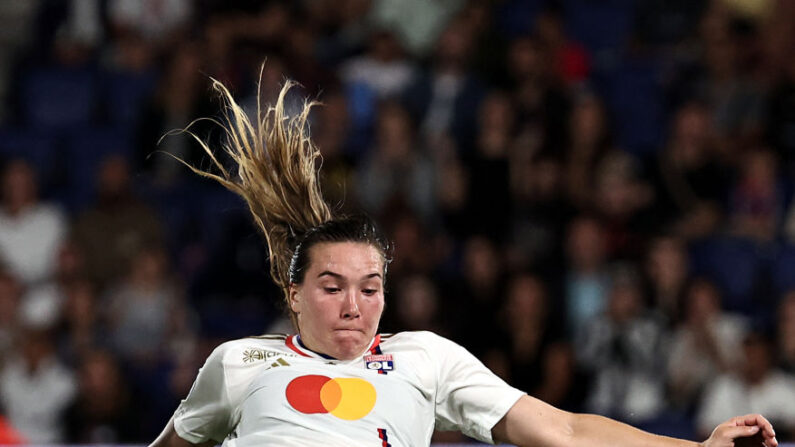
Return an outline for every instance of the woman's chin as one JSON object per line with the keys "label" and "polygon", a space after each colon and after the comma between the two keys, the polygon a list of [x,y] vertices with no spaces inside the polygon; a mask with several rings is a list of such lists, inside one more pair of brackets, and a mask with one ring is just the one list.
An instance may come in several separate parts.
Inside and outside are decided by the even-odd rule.
{"label": "woman's chin", "polygon": [[334,357],[343,360],[349,360],[363,353],[366,349],[371,337],[369,337],[361,331],[344,330],[334,331],[333,338],[334,349],[335,353],[331,354]]}

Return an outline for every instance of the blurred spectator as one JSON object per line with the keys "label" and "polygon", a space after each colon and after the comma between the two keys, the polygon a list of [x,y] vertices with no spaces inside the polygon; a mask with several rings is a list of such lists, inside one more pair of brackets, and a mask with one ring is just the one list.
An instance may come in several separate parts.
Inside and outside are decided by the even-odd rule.
{"label": "blurred spectator", "polygon": [[100,44],[103,37],[104,31],[102,27],[102,18],[101,14],[102,6],[100,0],[68,0],[65,21],[60,27],[59,32],[69,35],[70,38],[84,43],[92,47],[96,47]]}
{"label": "blurred spectator", "polygon": [[287,35],[288,40],[289,70],[295,80],[309,92],[309,96],[317,97],[320,92],[325,91],[335,84],[336,77],[319,64],[316,57],[317,45],[317,31],[309,25],[300,21],[294,21],[290,31]]}
{"label": "blurred spectator", "polygon": [[651,188],[641,176],[635,159],[628,154],[620,151],[613,151],[605,155],[596,168],[594,191],[594,208],[605,226],[608,252],[614,257],[636,259],[640,256],[639,250],[643,240],[653,229],[657,223],[656,216],[648,212],[652,196]]}
{"label": "blurred spectator", "polygon": [[436,248],[435,236],[423,223],[418,217],[411,213],[399,208],[394,210],[394,215],[390,215],[387,220],[388,226],[395,247],[394,260],[389,266],[390,273],[394,273],[396,277],[402,278],[417,274],[425,275],[431,273],[436,265],[441,254]]}
{"label": "blurred spectator", "polygon": [[35,37],[36,28],[34,24],[36,13],[40,6],[38,1],[19,2],[8,1],[0,3],[0,123],[7,120],[9,97],[13,95],[12,73],[15,67],[14,63],[21,50],[31,44]]}
{"label": "blurred spectator", "polygon": [[599,221],[592,217],[580,216],[572,219],[568,227],[565,244],[565,248],[568,262],[564,279],[566,324],[570,334],[575,334],[584,329],[586,323],[604,311],[608,300],[609,276],[607,263],[606,240],[605,230]]}
{"label": "blurred spectator", "polygon": [[[164,72],[154,94],[143,107],[135,146],[138,150],[136,170],[142,169],[149,173],[159,184],[172,185],[186,175],[184,167],[171,157],[154,152],[160,150],[180,158],[194,165],[198,165],[202,158],[201,148],[188,138],[161,138],[168,132],[178,129],[184,129],[194,118],[211,116],[215,112],[207,94],[207,78],[202,74],[203,52],[208,50],[196,42],[184,42],[179,45],[180,50],[172,54],[163,67]],[[200,122],[190,128],[198,135],[209,135],[210,125]]]}
{"label": "blurred spectator", "polygon": [[378,217],[396,203],[407,207],[427,223],[432,222],[435,217],[435,201],[433,167],[431,160],[417,147],[414,127],[410,117],[404,108],[395,102],[383,102],[379,108],[376,127],[375,146],[363,160],[358,168],[357,181],[359,199],[364,209]]}
{"label": "blurred spectator", "polygon": [[561,87],[561,81],[554,76],[554,69],[549,65],[552,61],[546,49],[537,39],[527,36],[519,36],[510,42],[508,51],[507,64],[508,87],[511,91],[516,109],[516,121],[519,125],[517,131],[520,140],[531,148],[548,148],[553,150],[564,145],[566,133],[570,101],[566,91]]}
{"label": "blurred spectator", "polygon": [[352,156],[349,109],[346,97],[339,91],[332,91],[327,93],[322,97],[323,105],[314,109],[312,136],[322,156],[323,168],[320,173],[321,188],[327,201],[336,209],[354,209],[355,193],[356,189],[354,170],[355,160]]}
{"label": "blurred spectator", "polygon": [[666,320],[666,324],[671,326],[678,322],[683,313],[681,307],[685,301],[683,297],[687,283],[689,271],[689,256],[683,240],[675,235],[663,235],[652,238],[649,242],[645,262],[645,272],[647,280],[648,293],[653,310]]}
{"label": "blurred spectator", "polygon": [[481,2],[469,1],[455,19],[463,21],[471,36],[472,47],[471,54],[471,63],[472,69],[476,76],[491,85],[504,86],[506,75],[504,71],[507,45],[509,34],[499,26],[498,19],[492,12],[495,8],[490,4]]}
{"label": "blurred spectator", "polygon": [[53,204],[39,201],[34,167],[22,160],[14,160],[9,162],[3,171],[2,183],[2,209],[0,209],[0,257],[9,270],[25,284],[32,284],[50,279],[55,267],[56,259],[55,255],[63,241],[67,226],[61,211]]}
{"label": "blurred spectator", "polygon": [[390,26],[394,29],[394,33],[401,37],[407,49],[417,56],[424,56],[437,40],[440,32],[448,21],[465,4],[465,0],[440,0],[433,2],[428,2],[421,0],[408,0],[398,3],[388,0],[372,0],[371,14],[374,25]]}
{"label": "blurred spectator", "polygon": [[547,49],[553,60],[553,67],[556,77],[569,85],[579,83],[587,79],[590,71],[590,60],[585,48],[565,34],[562,11],[554,8],[548,8],[537,16],[535,25],[537,34],[540,41]]}
{"label": "blurred spectator", "polygon": [[705,106],[696,102],[690,102],[677,110],[673,119],[672,128],[667,146],[660,152],[657,160],[653,160],[647,170],[647,176],[652,179],[655,189],[655,207],[661,229],[673,232],[687,240],[711,234],[719,225],[722,217],[731,172],[718,153],[709,111]]}
{"label": "blurred spectator", "polygon": [[80,249],[71,241],[67,240],[59,247],[54,274],[48,281],[39,283],[26,289],[22,299],[19,311],[29,324],[41,328],[53,329],[61,317],[62,309],[67,299],[68,289],[74,281],[84,274],[84,259]]}
{"label": "blurred spectator", "polygon": [[415,74],[415,68],[412,60],[406,57],[400,43],[392,32],[383,29],[374,32],[370,37],[368,51],[361,56],[352,58],[341,66],[339,76],[344,83],[349,86],[357,85],[367,87],[378,99],[392,99],[400,96],[408,86]]}
{"label": "blurred spectator", "polygon": [[638,5],[636,32],[639,38],[646,43],[661,47],[665,49],[680,46],[685,48],[682,52],[694,45],[694,41],[697,37],[698,23],[710,1],[706,0],[693,1],[689,0],[654,0],[643,2]]}
{"label": "blurred spectator", "polygon": [[139,248],[132,261],[126,275],[109,289],[107,300],[107,318],[109,335],[114,348],[126,361],[133,362],[138,369],[145,370],[154,367],[164,354],[175,348],[180,336],[187,336],[189,331],[186,311],[184,307],[182,292],[169,271],[168,257],[163,248],[156,246],[145,246]]}
{"label": "blurred spectator", "polygon": [[775,1],[771,0],[743,1],[744,0],[721,0],[719,3],[734,14],[741,17],[751,20],[762,22],[773,13]]}
{"label": "blurred spectator", "polygon": [[454,154],[453,143],[448,139],[441,143],[439,149],[444,152],[435,163],[435,178],[436,198],[442,226],[449,235],[459,240],[469,234],[469,228],[463,222],[467,222],[467,198],[469,190],[469,172],[463,162]]}
{"label": "blurred spectator", "polygon": [[[783,173],[791,178],[795,173],[795,132],[791,132],[795,125],[795,60],[788,58],[783,68],[782,73],[775,81],[768,96],[769,100],[767,113],[768,117],[765,121],[767,141],[776,151],[781,160]],[[786,46],[791,48],[791,44]]]}
{"label": "blurred spectator", "polygon": [[103,102],[110,125],[115,126],[123,131],[132,134],[140,125],[142,118],[142,109],[153,93],[156,86],[159,74],[156,62],[156,48],[142,36],[134,33],[126,33],[117,37],[106,51],[101,81],[103,85]]}
{"label": "blurred spectator", "polygon": [[72,237],[84,255],[86,271],[90,279],[98,284],[102,288],[120,277],[127,269],[133,257],[141,247],[161,243],[163,239],[163,232],[160,221],[150,208],[135,195],[132,189],[128,162],[122,156],[114,155],[103,160],[97,175],[98,190],[95,205],[78,217],[73,226]]}
{"label": "blurred spectator", "polygon": [[[563,242],[566,226],[572,214],[572,209],[565,197],[564,184],[564,175],[562,163],[554,156],[543,153],[534,156],[517,150],[510,159],[510,171],[512,210],[510,217],[510,242],[506,248],[512,267],[519,270],[529,268],[539,272],[556,288],[559,282],[564,258]],[[553,290],[550,295],[557,296],[561,293],[557,290]]]}
{"label": "blurred spectator", "polygon": [[568,142],[565,155],[566,165],[566,173],[565,177],[567,193],[570,201],[580,209],[586,209],[590,206],[593,199],[593,189],[595,182],[593,175],[596,166],[604,156],[610,146],[609,126],[604,108],[597,95],[585,93],[578,96],[569,115],[567,128]]}
{"label": "blurred spectator", "polygon": [[731,228],[734,233],[761,242],[768,242],[777,236],[784,212],[785,202],[784,193],[778,179],[778,167],[776,157],[769,149],[755,149],[743,154],[739,177],[731,191],[731,198],[728,210]]}
{"label": "blurred spectator", "polygon": [[428,330],[442,334],[449,333],[440,317],[440,300],[436,286],[429,278],[421,275],[415,275],[403,278],[396,292],[394,310],[396,316],[394,326],[395,330]]}
{"label": "blurred spectator", "polygon": [[690,283],[683,297],[683,320],[673,334],[667,368],[671,401],[682,408],[689,409],[695,404],[706,386],[719,374],[736,370],[742,362],[742,355],[736,348],[741,345],[747,330],[747,322],[741,316],[728,313],[722,310],[720,293],[716,286],[705,279],[697,279]]}
{"label": "blurred spectator", "polygon": [[[454,332],[458,341],[476,355],[482,355],[495,344],[499,325],[497,311],[503,304],[504,288],[501,253],[490,239],[482,236],[473,236],[466,240],[462,246],[460,270],[450,283],[444,285],[444,308],[449,310],[449,321],[454,324]],[[479,328],[473,332],[471,328]]]}
{"label": "blurred spectator", "polygon": [[[405,100],[411,113],[417,118],[423,142],[435,153],[441,139],[452,138],[461,152],[470,152],[477,122],[480,103],[484,95],[484,89],[481,81],[471,72],[471,63],[474,37],[465,20],[457,19],[451,22],[439,36],[429,68],[420,72],[412,81],[405,94]],[[510,129],[510,123],[506,123]]]}
{"label": "blurred spectator", "polygon": [[77,279],[68,284],[64,290],[65,298],[61,315],[61,319],[57,328],[59,354],[72,365],[76,364],[83,354],[95,348],[108,344],[101,327],[95,286],[90,281],[83,279]]}
{"label": "blurred spectator", "polygon": [[15,348],[21,340],[19,334],[19,311],[21,294],[23,289],[15,277],[6,271],[0,270],[0,371],[9,357],[14,352]]}
{"label": "blurred spectator", "polygon": [[700,75],[695,78],[692,93],[698,98],[707,101],[713,111],[712,116],[717,132],[722,137],[722,144],[726,146],[725,150],[732,150],[737,143],[746,142],[761,132],[762,106],[762,89],[748,77],[747,70],[751,68],[740,60],[740,47],[737,27],[732,27],[731,16],[714,3],[702,19],[703,64]]}
{"label": "blurred spectator", "polygon": [[508,226],[511,209],[510,178],[510,159],[513,134],[512,124],[513,114],[509,98],[502,93],[494,92],[484,99],[480,107],[478,117],[478,131],[475,142],[475,152],[464,158],[469,173],[465,221],[468,232],[486,235],[496,241],[503,241]]}
{"label": "blurred spectator", "polygon": [[[241,101],[242,106],[248,115],[251,122],[257,122],[257,101],[263,107],[269,104],[274,104],[278,99],[281,87],[289,73],[287,66],[288,60],[277,52],[269,52],[265,57],[264,64],[250,67],[252,77],[256,76],[261,87],[254,87],[248,91],[248,95]],[[289,91],[285,99],[287,114],[296,115],[307,95],[303,90],[296,89]],[[265,113],[265,109],[261,113]]]}
{"label": "blurred spectator", "polygon": [[371,5],[371,0],[319,0],[305,3],[307,17],[323,34],[319,39],[316,57],[324,66],[336,66],[341,60],[349,57],[363,46],[370,34],[370,24],[367,20]]}
{"label": "blurred spectator", "polygon": [[130,394],[130,387],[125,381],[118,363],[109,352],[93,350],[83,352],[78,368],[78,389],[75,399],[66,413],[65,423],[68,443],[77,444],[123,444],[144,441],[140,434],[140,427],[136,423],[138,412],[135,407],[135,401]]}
{"label": "blurred spectator", "polygon": [[778,361],[781,368],[791,374],[795,374],[795,291],[789,291],[784,295],[779,304],[777,315],[778,316],[777,327],[777,344],[776,349],[779,357]]}
{"label": "blurred spectator", "polygon": [[[549,316],[550,308],[549,299],[546,286],[540,278],[531,274],[517,274],[508,281],[506,302],[502,310],[502,318],[505,323],[501,328],[502,335],[506,340],[510,370],[509,381],[516,387],[555,405],[570,403],[571,390],[574,386],[574,366],[570,351],[562,341],[561,327]],[[552,368],[552,362],[558,369]]]}
{"label": "blurred spectator", "polygon": [[664,369],[665,357],[662,351],[666,337],[663,325],[649,314],[645,307],[639,280],[630,267],[620,267],[612,273],[607,305],[604,312],[587,321],[574,344],[579,364],[593,376],[593,383],[586,401],[586,410],[637,423],[656,418],[662,413],[666,404],[664,392],[665,373]]}
{"label": "blurred spectator", "polygon": [[697,426],[701,436],[711,431],[716,421],[725,420],[729,414],[761,413],[775,425],[777,438],[790,439],[795,429],[795,379],[775,367],[772,344],[765,335],[755,332],[746,337],[740,348],[743,356],[743,361],[738,369],[722,374],[712,380],[707,389],[696,418]]}
{"label": "blurred spectator", "polygon": [[192,3],[188,0],[109,0],[107,5],[110,24],[116,33],[134,33],[148,38],[156,42],[163,42],[173,38],[178,33],[186,28],[192,12]]}
{"label": "blurred spectator", "polygon": [[64,443],[66,440],[62,418],[66,409],[74,397],[76,390],[75,380],[71,372],[55,357],[52,335],[47,331],[26,328],[20,335],[19,353],[10,360],[0,372],[0,404],[5,410],[10,422],[30,443],[41,444]]}
{"label": "blurred spectator", "polygon": [[18,445],[27,444],[26,440],[22,436],[17,430],[12,427],[6,418],[0,412],[0,444],[7,445]]}

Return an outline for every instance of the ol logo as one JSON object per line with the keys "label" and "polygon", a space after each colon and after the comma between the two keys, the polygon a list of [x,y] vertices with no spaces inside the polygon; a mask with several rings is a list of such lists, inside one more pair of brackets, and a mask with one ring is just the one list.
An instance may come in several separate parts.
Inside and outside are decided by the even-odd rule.
{"label": "ol logo", "polygon": [[364,360],[366,368],[370,370],[378,370],[379,372],[383,372],[390,371],[394,370],[394,366],[393,359],[391,354],[378,354],[374,355],[370,355],[364,356]]}
{"label": "ol logo", "polygon": [[307,414],[328,413],[341,419],[348,420],[356,420],[365,417],[374,407],[376,400],[376,391],[372,384],[360,378],[331,378],[320,375],[305,375],[293,379],[288,385],[285,392],[288,403],[297,411]]}

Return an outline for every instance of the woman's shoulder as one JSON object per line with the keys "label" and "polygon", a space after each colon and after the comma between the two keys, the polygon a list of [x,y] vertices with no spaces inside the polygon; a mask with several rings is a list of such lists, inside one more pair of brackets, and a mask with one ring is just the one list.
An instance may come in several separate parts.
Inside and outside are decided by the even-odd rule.
{"label": "woman's shoulder", "polygon": [[209,356],[208,361],[214,360],[225,364],[234,363],[241,363],[245,364],[254,363],[259,360],[265,360],[269,358],[281,356],[289,353],[285,342],[289,335],[283,334],[263,334],[265,335],[252,336],[226,341],[217,346]]}
{"label": "woman's shoulder", "polygon": [[405,331],[392,334],[381,334],[381,341],[385,346],[402,347],[427,350],[449,349],[453,347],[460,347],[457,343],[431,331]]}

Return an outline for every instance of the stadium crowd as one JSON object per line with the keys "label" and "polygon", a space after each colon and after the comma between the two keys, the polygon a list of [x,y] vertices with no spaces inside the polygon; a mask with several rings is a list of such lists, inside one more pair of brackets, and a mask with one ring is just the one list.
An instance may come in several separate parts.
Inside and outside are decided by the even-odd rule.
{"label": "stadium crowd", "polygon": [[[323,156],[323,192],[341,210],[364,210],[378,219],[395,244],[383,332],[430,329],[462,344],[508,382],[563,409],[600,413],[658,433],[696,438],[733,415],[760,411],[775,425],[779,441],[795,441],[795,136],[795,3],[784,0],[286,0],[1,0],[0,5],[0,155],[2,159],[0,235],[0,442],[63,443],[151,442],[189,389],[202,359],[223,339],[293,330],[278,307],[279,291],[269,280],[265,246],[240,200],[194,175],[166,152],[197,166],[209,167],[207,157],[188,135],[173,132],[202,117],[221,117],[210,88],[210,76],[226,83],[253,114],[259,101],[273,102],[285,77],[303,85],[291,101],[296,108],[306,98],[322,101],[312,117],[312,136]],[[219,146],[221,131],[210,122],[198,121],[191,130]],[[438,432],[437,441],[462,441],[458,435]]]}

